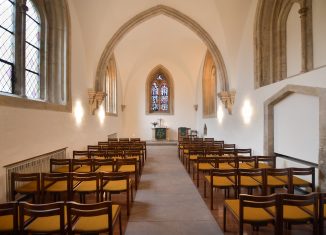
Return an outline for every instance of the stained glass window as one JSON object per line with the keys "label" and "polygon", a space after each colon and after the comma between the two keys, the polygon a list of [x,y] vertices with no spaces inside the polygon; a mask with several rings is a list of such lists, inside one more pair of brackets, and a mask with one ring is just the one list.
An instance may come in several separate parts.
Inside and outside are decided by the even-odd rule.
{"label": "stained glass window", "polygon": [[154,112],[168,112],[169,110],[169,88],[168,83],[166,79],[163,74],[157,74],[151,85],[151,111]]}
{"label": "stained glass window", "polygon": [[26,95],[28,98],[39,99],[40,97],[40,34],[41,30],[40,23],[40,17],[38,12],[31,1],[32,0],[27,0],[26,3],[28,10],[26,13],[26,31],[25,44],[26,48],[25,57],[25,83]]}
{"label": "stained glass window", "polygon": [[13,93],[13,78],[15,58],[15,31],[14,25],[15,19],[14,21],[15,15],[15,0],[0,0],[0,92]]}

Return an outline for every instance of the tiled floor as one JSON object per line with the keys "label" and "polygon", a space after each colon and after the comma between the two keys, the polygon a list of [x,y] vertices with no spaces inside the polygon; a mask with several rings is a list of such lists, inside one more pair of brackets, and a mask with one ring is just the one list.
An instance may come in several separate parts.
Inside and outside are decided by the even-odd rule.
{"label": "tiled floor", "polygon": [[192,181],[191,180],[177,156],[177,146],[163,146],[165,147],[150,146],[148,149],[148,156],[133,205],[126,229],[126,234],[131,235],[158,235],[162,234],[171,235],[181,235],[185,234],[189,235],[208,234],[223,234]]}

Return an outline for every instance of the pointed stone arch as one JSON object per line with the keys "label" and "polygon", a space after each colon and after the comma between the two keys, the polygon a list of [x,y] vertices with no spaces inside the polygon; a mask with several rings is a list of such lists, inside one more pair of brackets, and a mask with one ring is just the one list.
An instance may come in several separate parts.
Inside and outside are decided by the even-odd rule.
{"label": "pointed stone arch", "polygon": [[187,27],[195,33],[204,42],[208,49],[211,53],[217,68],[217,72],[220,79],[221,91],[229,91],[229,84],[227,72],[225,64],[222,56],[217,46],[214,41],[204,28],[199,25],[196,21],[192,19],[188,16],[177,10],[167,6],[163,5],[157,5],[142,12],[138,14],[123,24],[116,32],[107,44],[101,56],[97,69],[96,73],[96,77],[95,90],[100,91],[104,91],[104,77],[106,67],[110,57],[114,50],[114,49],[123,37],[126,34],[136,27],[140,24],[156,16],[160,15],[164,15],[173,19],[181,23]]}

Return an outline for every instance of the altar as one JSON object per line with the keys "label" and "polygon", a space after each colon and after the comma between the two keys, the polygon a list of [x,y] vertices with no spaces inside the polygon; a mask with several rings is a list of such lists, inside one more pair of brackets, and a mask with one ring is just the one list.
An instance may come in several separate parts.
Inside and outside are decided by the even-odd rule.
{"label": "altar", "polygon": [[156,128],[152,128],[152,139],[159,140],[167,140],[168,138],[168,128],[166,127],[154,127]]}

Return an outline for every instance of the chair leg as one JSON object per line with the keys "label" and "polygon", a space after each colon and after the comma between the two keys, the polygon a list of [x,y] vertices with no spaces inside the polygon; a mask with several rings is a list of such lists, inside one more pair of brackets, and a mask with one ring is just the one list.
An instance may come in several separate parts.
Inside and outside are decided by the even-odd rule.
{"label": "chair leg", "polygon": [[223,206],[223,231],[226,232],[226,208],[227,207]]}
{"label": "chair leg", "polygon": [[133,192],[133,185],[131,185],[131,201],[133,202],[134,201]]}
{"label": "chair leg", "polygon": [[127,198],[127,216],[131,215],[130,214],[130,210],[129,199],[129,187],[126,192],[127,196],[126,194]]}
{"label": "chair leg", "polygon": [[204,178],[204,198],[206,198],[206,180]]}
{"label": "chair leg", "polygon": [[122,224],[121,211],[119,214],[119,231],[120,235],[122,235]]}
{"label": "chair leg", "polygon": [[210,188],[210,200],[211,204],[210,202],[211,206],[211,210],[215,209],[212,207],[214,207],[213,204],[213,195],[214,195],[213,191],[213,187],[211,185]]}

